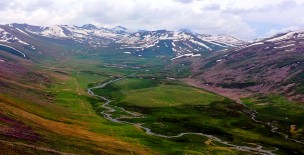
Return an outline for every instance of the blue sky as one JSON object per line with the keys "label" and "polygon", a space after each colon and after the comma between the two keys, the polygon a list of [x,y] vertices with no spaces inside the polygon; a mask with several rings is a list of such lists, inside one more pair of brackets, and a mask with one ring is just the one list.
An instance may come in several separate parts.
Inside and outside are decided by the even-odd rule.
{"label": "blue sky", "polygon": [[247,40],[268,36],[283,31],[299,29],[304,29],[304,16],[302,16],[304,8],[304,0],[206,0],[42,0],[0,0],[0,24],[15,23],[25,23],[37,25],[48,26],[59,24],[68,24],[81,25],[89,23],[105,27],[113,27],[119,25],[133,29],[144,29],[151,30],[160,29],[177,30],[186,28],[199,33],[214,34],[227,34]]}

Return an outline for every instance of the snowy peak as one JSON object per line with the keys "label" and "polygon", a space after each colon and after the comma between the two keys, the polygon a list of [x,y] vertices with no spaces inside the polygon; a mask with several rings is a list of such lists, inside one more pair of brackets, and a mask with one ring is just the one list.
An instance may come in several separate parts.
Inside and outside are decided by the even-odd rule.
{"label": "snowy peak", "polygon": [[98,27],[92,24],[86,24],[82,26],[81,27],[81,28],[89,30],[97,30],[98,28]]}
{"label": "snowy peak", "polygon": [[117,26],[113,28],[112,29],[112,30],[117,31],[125,31],[129,29],[126,28],[121,26]]}
{"label": "snowy peak", "polygon": [[48,36],[60,38],[67,38],[67,34],[65,33],[63,28],[61,27],[63,26],[58,25],[54,25],[56,26],[48,27],[44,28],[42,32],[41,31],[41,35],[46,36]]}
{"label": "snowy peak", "polygon": [[196,33],[191,30],[186,28],[183,28],[178,31],[187,33],[196,34]]}
{"label": "snowy peak", "polygon": [[114,32],[119,34],[130,33],[138,32],[139,31],[135,30],[128,29],[122,26],[117,26],[111,29],[110,30]]}

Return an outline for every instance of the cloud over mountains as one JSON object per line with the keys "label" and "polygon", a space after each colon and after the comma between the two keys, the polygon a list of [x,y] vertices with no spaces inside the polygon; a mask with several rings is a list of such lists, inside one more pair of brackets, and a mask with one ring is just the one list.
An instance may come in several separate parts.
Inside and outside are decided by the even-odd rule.
{"label": "cloud over mountains", "polygon": [[219,34],[223,33],[233,35],[245,39],[250,39],[268,34],[272,31],[283,29],[287,27],[297,27],[301,28],[304,24],[304,17],[301,16],[304,4],[303,0],[245,0],[162,0],[74,0],[29,0],[25,1],[21,0],[0,0],[0,8],[1,24],[11,23],[15,22],[41,25],[70,24],[81,25],[86,23],[90,23],[102,26],[111,26],[122,25],[134,29],[146,29],[150,30],[157,29],[168,29],[177,30],[183,28],[191,29],[200,33],[208,33]]}

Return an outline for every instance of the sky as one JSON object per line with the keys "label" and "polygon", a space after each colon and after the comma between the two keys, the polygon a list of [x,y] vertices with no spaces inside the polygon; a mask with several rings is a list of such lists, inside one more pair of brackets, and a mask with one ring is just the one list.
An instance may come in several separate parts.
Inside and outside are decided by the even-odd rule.
{"label": "sky", "polygon": [[189,29],[197,33],[210,34],[228,34],[246,40],[250,40],[263,37],[290,30],[304,29],[304,18],[303,14],[304,6],[304,0],[0,0],[0,24],[19,23],[26,23],[34,25],[47,26],[58,25],[83,25],[89,23],[104,27],[112,27],[120,25],[131,29],[152,30],[163,29],[172,30]]}

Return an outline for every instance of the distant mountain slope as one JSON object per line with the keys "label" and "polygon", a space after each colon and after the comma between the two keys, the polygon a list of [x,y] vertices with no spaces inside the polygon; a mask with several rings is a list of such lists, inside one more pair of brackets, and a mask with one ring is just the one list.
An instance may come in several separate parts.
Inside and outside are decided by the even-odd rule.
{"label": "distant mountain slope", "polygon": [[162,56],[163,54],[170,55],[171,58],[176,59],[186,55],[193,55],[198,56],[208,54],[217,51],[245,44],[245,42],[227,35],[210,35],[193,33],[189,31],[176,31],[158,30],[156,31],[132,30],[119,26],[112,28],[104,28],[89,24],[81,26],[67,25],[57,25],[49,27],[36,26],[25,24],[9,24],[0,26],[0,43],[11,44],[13,43],[22,46],[26,45],[34,50],[37,48],[29,42],[28,39],[35,39],[42,40],[39,38],[52,39],[51,41],[58,43],[66,41],[96,49],[101,48],[109,48],[114,49],[123,53],[132,54],[140,56]]}
{"label": "distant mountain slope", "polygon": [[237,47],[230,50],[207,59],[196,61],[193,66],[195,74],[193,77],[205,84],[213,85],[228,88],[238,88],[260,93],[275,93],[282,94],[291,98],[304,101],[304,31],[296,31],[284,33],[249,44]]}

